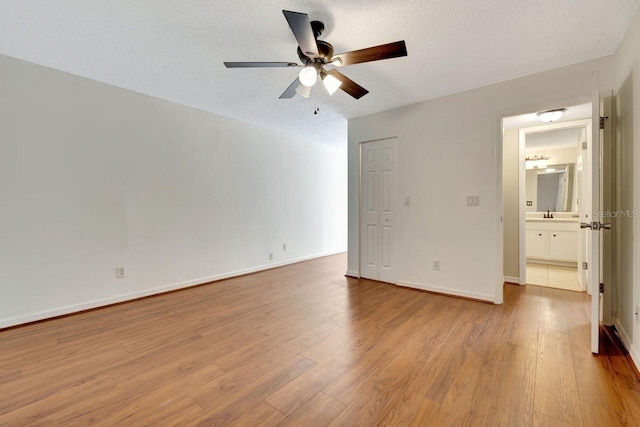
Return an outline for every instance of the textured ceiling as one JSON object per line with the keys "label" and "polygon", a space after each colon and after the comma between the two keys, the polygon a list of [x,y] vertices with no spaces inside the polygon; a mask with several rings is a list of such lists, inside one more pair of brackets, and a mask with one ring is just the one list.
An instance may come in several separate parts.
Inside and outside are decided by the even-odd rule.
{"label": "textured ceiling", "polygon": [[[330,143],[345,144],[347,119],[385,110],[615,53],[640,0],[396,0],[304,0],[292,1],[236,0],[1,0],[0,5],[0,53],[197,108],[287,132],[308,135]],[[311,99],[277,99],[297,75],[297,69],[225,69],[222,61],[298,61],[295,41],[280,10],[284,9],[308,13],[311,19],[325,22],[326,30],[320,38],[331,42],[338,53],[405,39],[409,57],[344,67],[340,70],[371,92],[358,101],[339,91],[331,97],[316,87]],[[321,114],[312,114],[317,106]]]}

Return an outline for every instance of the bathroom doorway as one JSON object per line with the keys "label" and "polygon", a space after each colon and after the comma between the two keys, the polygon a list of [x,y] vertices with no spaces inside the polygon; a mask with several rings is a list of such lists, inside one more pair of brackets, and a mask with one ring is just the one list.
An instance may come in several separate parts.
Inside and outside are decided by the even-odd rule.
{"label": "bathroom doorway", "polygon": [[548,123],[542,123],[537,113],[508,117],[503,120],[503,189],[505,248],[504,253],[505,281],[583,292],[587,289],[587,248],[586,233],[580,229],[580,222],[587,214],[590,201],[590,174],[587,170],[587,148],[590,144],[592,107],[591,102],[564,108],[563,117]]}

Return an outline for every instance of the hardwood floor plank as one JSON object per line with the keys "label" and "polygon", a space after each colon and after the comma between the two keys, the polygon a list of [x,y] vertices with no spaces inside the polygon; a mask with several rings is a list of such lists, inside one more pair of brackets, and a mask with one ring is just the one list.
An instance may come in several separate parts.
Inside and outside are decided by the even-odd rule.
{"label": "hardwood floor plank", "polygon": [[378,374],[408,346],[410,341],[421,334],[428,326],[421,315],[426,314],[433,317],[437,316],[442,306],[433,303],[422,308],[413,318],[409,318],[405,323],[397,327],[362,357],[349,367],[349,369],[324,388],[324,392],[343,402],[350,402],[355,389],[369,378]]}
{"label": "hardwood floor plank", "polygon": [[587,402],[581,402],[581,407],[584,423],[584,427],[599,427],[603,426],[612,427],[622,427],[624,426],[639,425],[626,422],[624,418],[619,416],[616,412],[608,410],[609,409],[600,406],[591,404]]}
{"label": "hardwood floor plank", "polygon": [[[174,405],[180,407],[188,407],[190,413],[200,413],[199,408],[189,403],[190,397],[187,393],[196,388],[199,384],[212,382],[222,375],[220,369],[214,365],[206,365],[198,369],[185,372],[180,375],[180,367],[173,372],[164,372],[161,366],[153,372],[137,376],[120,384],[110,392],[100,395],[85,397],[87,404],[80,408],[76,408],[72,411],[66,410],[56,416],[57,420],[61,425],[92,425],[107,420],[120,420],[126,418],[133,417],[142,412],[152,417],[156,406],[171,412]],[[117,421],[106,425],[123,425]]]}
{"label": "hardwood floor plank", "polygon": [[557,293],[554,289],[541,287],[540,289],[541,295],[540,320],[540,327],[543,329],[550,329],[561,332],[567,332],[567,322],[566,317],[565,302],[563,298],[559,298]]}
{"label": "hardwood floor plank", "polygon": [[624,354],[603,334],[600,355],[590,354],[590,296],[581,293],[530,286],[504,285],[504,305],[495,305],[408,289],[373,281],[343,277],[347,256],[341,254],[37,323],[0,331],[0,426],[37,425],[204,425],[285,425],[512,426],[567,426],[640,425],[640,384]]}
{"label": "hardwood floor plank", "polygon": [[235,421],[229,425],[233,427],[256,427],[254,426],[274,427],[281,424],[287,417],[269,404],[263,401],[261,401],[251,408]]}
{"label": "hardwood floor plank", "polygon": [[250,410],[254,405],[263,400],[272,393],[308,370],[316,363],[312,361],[301,357],[295,357],[293,361],[284,363],[271,369],[265,374],[236,392],[218,389],[208,390],[206,386],[193,392],[192,397],[206,412],[202,415],[189,421],[190,424],[205,426],[218,425],[227,425],[237,420]]}
{"label": "hardwood floor plank", "polygon": [[533,427],[569,427],[576,426],[573,424],[569,424],[549,416],[535,412],[534,417]]}
{"label": "hardwood floor plank", "polygon": [[481,425],[509,425],[528,426],[532,424],[533,420],[535,388],[535,380],[537,352],[534,350],[506,343],[502,345],[502,350],[498,352],[499,356],[484,363],[478,383],[480,387],[478,391],[474,396],[471,404],[473,413],[478,414],[473,418]]}
{"label": "hardwood floor plank", "polygon": [[321,427],[329,425],[346,407],[344,404],[321,392],[319,392],[313,397],[289,416],[286,420],[282,422],[279,426],[284,427],[288,426],[293,427],[303,426],[308,427]]}
{"label": "hardwood floor plank", "polygon": [[138,399],[134,400],[135,403],[128,405],[124,410],[100,420],[94,425],[107,427],[120,425],[122,426],[127,425],[131,426],[140,425],[166,426],[185,425],[193,418],[202,413],[202,409],[188,396],[167,396],[160,401],[155,395],[151,395]]}
{"label": "hardwood floor plank", "polygon": [[540,348],[538,352],[536,382],[535,411],[540,413],[575,426],[582,426],[582,421],[579,397],[577,388],[576,375],[568,335],[565,333],[543,328]]}
{"label": "hardwood floor plank", "polygon": [[536,350],[538,349],[539,341],[541,300],[540,295],[541,288],[534,286],[526,286],[527,290],[519,300],[515,311],[511,330],[509,335],[508,342],[512,344]]}
{"label": "hardwood floor plank", "polygon": [[108,375],[102,375],[44,398],[33,403],[12,411],[0,418],[0,425],[24,426],[31,425],[38,423],[56,423],[56,418],[62,413],[67,413],[75,410],[79,410],[89,405],[87,400],[76,401],[74,396],[99,396],[109,392],[115,389],[117,385]]}

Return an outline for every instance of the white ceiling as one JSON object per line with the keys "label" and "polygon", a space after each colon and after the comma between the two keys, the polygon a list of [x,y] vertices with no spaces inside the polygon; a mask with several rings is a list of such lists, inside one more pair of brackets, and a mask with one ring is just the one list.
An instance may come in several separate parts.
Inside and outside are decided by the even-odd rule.
{"label": "white ceiling", "polygon": [[[353,118],[615,53],[640,0],[428,0],[295,0],[281,1],[247,0],[1,0],[0,5],[0,53],[211,112],[291,133],[310,135],[330,143],[345,144],[348,118]],[[295,41],[280,10],[302,11],[325,23],[326,31],[320,38],[331,42],[338,53],[405,39],[409,57],[344,67],[340,70],[371,92],[358,101],[339,91],[330,98],[319,89],[308,99],[278,100],[279,96],[296,77],[297,69],[225,69],[222,61],[298,61]],[[321,108],[318,115],[312,114],[317,105]]]}
{"label": "white ceiling", "polygon": [[548,129],[555,125],[585,119],[590,119],[592,115],[592,104],[588,103],[572,106],[559,105],[554,108],[565,108],[566,110],[562,117],[558,120],[552,123],[542,123],[535,112],[503,118],[503,129],[518,128],[543,128],[549,130],[526,134],[526,151],[536,151],[572,147],[576,147],[580,136],[581,128],[579,127],[554,129]]}
{"label": "white ceiling", "polygon": [[525,147],[526,151],[540,151],[552,149],[569,148],[577,148],[581,132],[581,128],[570,128],[568,129],[564,129],[552,130],[544,132],[527,134],[526,136]]}
{"label": "white ceiling", "polygon": [[[566,110],[560,119],[552,123],[560,123],[564,122],[591,118],[592,114],[592,103],[587,103],[574,106],[558,105],[553,108],[565,108]],[[503,128],[506,129],[531,127],[545,125],[545,123],[541,122],[535,112],[515,116],[505,117],[503,120]]]}

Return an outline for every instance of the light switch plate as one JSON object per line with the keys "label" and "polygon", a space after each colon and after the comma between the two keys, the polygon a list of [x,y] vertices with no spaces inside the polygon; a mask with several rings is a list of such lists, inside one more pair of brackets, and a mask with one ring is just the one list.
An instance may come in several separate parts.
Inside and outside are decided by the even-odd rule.
{"label": "light switch plate", "polygon": [[411,202],[411,200],[410,196],[405,196],[404,199],[404,206],[410,206]]}
{"label": "light switch plate", "polygon": [[468,196],[467,197],[467,206],[479,206],[480,204],[480,200],[479,195],[470,195]]}

